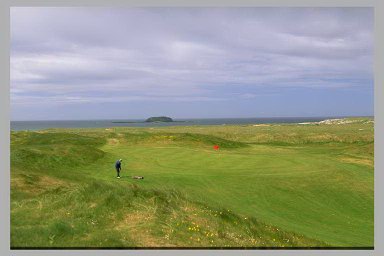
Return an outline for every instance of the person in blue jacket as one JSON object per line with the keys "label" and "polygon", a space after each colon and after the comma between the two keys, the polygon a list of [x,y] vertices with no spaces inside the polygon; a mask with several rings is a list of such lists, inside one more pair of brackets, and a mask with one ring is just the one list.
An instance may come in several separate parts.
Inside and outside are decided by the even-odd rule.
{"label": "person in blue jacket", "polygon": [[120,178],[121,165],[122,159],[120,159],[116,161],[115,166],[117,173],[117,178]]}

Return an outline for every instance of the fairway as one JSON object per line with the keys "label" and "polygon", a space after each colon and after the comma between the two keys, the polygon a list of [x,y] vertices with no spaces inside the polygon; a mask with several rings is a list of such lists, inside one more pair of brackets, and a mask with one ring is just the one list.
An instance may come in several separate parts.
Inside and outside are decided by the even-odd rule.
{"label": "fairway", "polygon": [[[374,216],[373,123],[363,119],[350,124],[338,125],[284,125],[254,126],[250,125],[169,127],[163,128],[60,129],[53,129],[37,132],[11,132],[11,246],[16,247],[171,247],[175,246],[188,247],[239,247],[323,247],[373,247]],[[119,158],[123,159],[121,179],[117,179],[113,164]],[[131,179],[134,175],[145,176],[143,180]],[[220,145],[220,150],[214,150],[213,145]]]}

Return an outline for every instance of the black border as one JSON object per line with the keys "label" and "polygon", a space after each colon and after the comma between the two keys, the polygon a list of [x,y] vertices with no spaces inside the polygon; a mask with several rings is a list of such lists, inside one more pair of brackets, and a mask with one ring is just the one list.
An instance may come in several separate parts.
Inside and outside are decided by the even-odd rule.
{"label": "black border", "polygon": [[362,246],[360,247],[10,247],[11,250],[63,250],[61,249],[70,250],[273,250],[333,250],[374,250],[374,247],[366,247]]}

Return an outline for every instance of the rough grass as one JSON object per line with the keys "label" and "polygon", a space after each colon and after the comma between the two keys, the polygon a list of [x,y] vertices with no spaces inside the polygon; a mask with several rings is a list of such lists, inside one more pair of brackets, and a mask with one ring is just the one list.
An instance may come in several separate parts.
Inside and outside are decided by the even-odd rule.
{"label": "rough grass", "polygon": [[[307,125],[231,126],[144,128],[80,129],[53,129],[37,132],[11,132],[11,247],[18,247],[229,247],[373,246],[373,124],[364,120],[355,123],[340,125]],[[116,180],[113,165],[117,158],[123,158],[122,179]],[[131,180],[132,175],[145,176],[144,180]],[[213,150],[212,145],[220,145],[220,151]]]}
{"label": "rough grass", "polygon": [[274,246],[324,246],[328,244],[291,232],[286,232],[276,227],[264,224],[253,218],[242,217],[226,209],[218,209],[187,200],[179,192],[170,190],[154,190],[142,189],[136,185],[131,185],[127,187],[95,182],[91,182],[85,187],[74,186],[66,189],[51,189],[43,192],[44,196],[25,199],[21,202],[15,199],[12,203],[12,227],[11,238],[13,247],[123,247],[176,247],[220,247],[233,246],[237,247]]}

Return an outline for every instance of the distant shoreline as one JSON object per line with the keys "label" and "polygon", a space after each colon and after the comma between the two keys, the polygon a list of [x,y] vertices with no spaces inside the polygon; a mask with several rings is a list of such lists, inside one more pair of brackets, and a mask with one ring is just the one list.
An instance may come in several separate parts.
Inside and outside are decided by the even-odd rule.
{"label": "distant shoreline", "polygon": [[357,119],[361,118],[374,120],[374,117],[358,117],[319,117],[313,118],[309,117],[297,118],[292,117],[290,118],[229,118],[195,119],[175,120],[171,122],[146,122],[143,120],[63,120],[41,121],[11,121],[10,124],[11,131],[34,130],[41,130],[53,128],[100,128],[123,127],[158,127],[181,126],[194,126],[217,125],[249,125],[272,124],[304,124],[324,121],[325,120],[345,118],[352,118]]}
{"label": "distant shoreline", "polygon": [[[191,122],[195,120],[224,120],[233,119],[237,120],[254,119],[263,119],[267,120],[282,119],[324,119],[322,120],[329,119],[352,118],[370,118],[374,119],[374,116],[370,115],[357,115],[355,116],[350,115],[346,116],[298,116],[276,117],[223,117],[201,118],[177,118],[172,122],[177,122],[184,121]],[[27,120],[10,120],[10,122],[56,122],[77,121],[96,121],[123,122],[127,122],[138,123],[146,121],[142,118],[121,119],[117,118],[111,118],[107,119],[49,119],[43,120],[45,119]]]}

